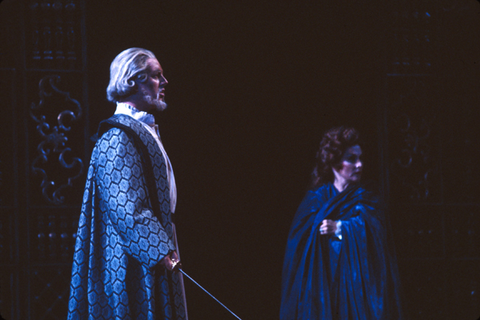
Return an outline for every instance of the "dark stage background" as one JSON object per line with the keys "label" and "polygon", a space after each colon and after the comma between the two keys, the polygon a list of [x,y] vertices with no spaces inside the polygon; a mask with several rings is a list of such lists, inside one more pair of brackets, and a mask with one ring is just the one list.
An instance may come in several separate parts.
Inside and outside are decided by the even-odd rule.
{"label": "dark stage background", "polygon": [[[477,319],[480,314],[480,250],[479,151],[480,5],[476,0],[440,1],[233,1],[13,0],[0,3],[0,96],[3,102],[0,219],[1,280],[0,311],[5,319],[66,319],[73,242],[92,143],[88,140],[101,120],[110,116],[115,108],[105,97],[110,62],[121,51],[133,45],[150,49],[157,55],[169,84],[166,89],[167,110],[156,119],[161,125],[162,138],[174,168],[178,186],[177,230],[184,269],[243,319],[278,319],[283,254],[291,220],[304,194],[321,134],[332,126],[346,124],[359,128],[364,140],[366,178],[376,180],[387,202],[394,233],[409,319]],[[187,300],[190,319],[234,319],[217,304],[186,279]],[[53,147],[60,137],[52,131],[59,111],[74,110],[71,132],[60,129],[67,137],[67,162],[76,163],[69,169],[57,161],[59,150]],[[52,124],[43,137],[37,129],[41,114]],[[58,75],[60,81],[39,88],[39,80]],[[56,187],[42,185],[42,181],[56,180]],[[52,92],[39,104],[41,92]],[[53,190],[61,185],[67,186],[54,195]],[[70,93],[70,99],[53,88]]]}

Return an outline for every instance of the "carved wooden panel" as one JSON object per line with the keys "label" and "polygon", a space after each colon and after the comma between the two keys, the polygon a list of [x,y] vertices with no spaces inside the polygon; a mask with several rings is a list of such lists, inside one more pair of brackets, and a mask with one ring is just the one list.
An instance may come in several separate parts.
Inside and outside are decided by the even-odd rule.
{"label": "carved wooden panel", "polygon": [[49,263],[61,263],[70,265],[72,261],[74,247],[79,216],[78,212],[78,208],[72,208],[68,210],[57,208],[35,208],[31,213],[29,218],[30,222],[30,228],[29,232],[31,248],[32,248],[31,257],[32,262],[40,264]]}
{"label": "carved wooden panel", "polygon": [[27,66],[30,68],[53,69],[67,69],[72,70],[81,68],[81,34],[80,14],[79,1],[71,0],[29,0],[25,8],[28,19],[27,28]]}
{"label": "carved wooden panel", "polygon": [[392,14],[392,31],[389,35],[389,47],[387,55],[388,63],[387,73],[392,74],[430,74],[436,65],[435,56],[437,44],[438,12],[438,2],[430,1],[415,2],[408,0],[400,0],[393,3],[394,8]]}
{"label": "carved wooden panel", "polygon": [[480,95],[476,86],[450,82],[451,75],[446,79],[440,77],[449,58],[437,54],[442,45],[442,34],[439,30],[446,13],[458,15],[468,7],[445,2],[400,0],[395,2],[395,9],[392,13],[393,22],[387,56],[386,101],[383,115],[385,138],[384,154],[390,214],[395,236],[405,300],[405,306],[409,319],[475,319],[479,317],[480,249],[480,199],[477,194],[480,187],[480,171],[476,162],[480,143],[478,125]]}
{"label": "carved wooden panel", "polygon": [[30,319],[65,319],[73,246],[81,202],[84,182],[84,166],[86,147],[86,82],[84,58],[85,46],[85,9],[83,0],[15,0],[0,4],[0,30],[0,40],[4,45],[0,47],[0,96],[2,100],[2,125],[0,129],[2,148],[0,155],[0,254],[0,310],[2,317],[9,320]]}
{"label": "carved wooden panel", "polygon": [[[56,205],[71,203],[77,203],[81,196],[81,188],[83,184],[78,181],[84,170],[83,156],[83,136],[84,132],[83,107],[79,97],[81,97],[81,79],[74,74],[44,75],[37,73],[32,73],[31,89],[35,88],[34,84],[38,81],[38,86],[36,90],[38,97],[32,103],[30,107],[30,128],[29,132],[30,138],[30,165],[33,175],[31,186],[33,204],[40,204],[47,203]],[[71,88],[71,92],[67,91],[64,87]],[[68,193],[69,199],[65,198]]]}
{"label": "carved wooden panel", "polygon": [[69,284],[71,267],[60,267],[44,266],[33,268],[30,272],[31,286],[30,315],[30,319],[61,320],[66,319],[68,308]]}
{"label": "carved wooden panel", "polygon": [[437,203],[442,200],[439,134],[439,121],[438,114],[439,108],[432,95],[433,91],[431,87],[432,77],[389,77],[388,82],[389,97],[387,114],[388,142],[390,148],[389,161],[391,196],[394,201],[420,203],[429,202]]}

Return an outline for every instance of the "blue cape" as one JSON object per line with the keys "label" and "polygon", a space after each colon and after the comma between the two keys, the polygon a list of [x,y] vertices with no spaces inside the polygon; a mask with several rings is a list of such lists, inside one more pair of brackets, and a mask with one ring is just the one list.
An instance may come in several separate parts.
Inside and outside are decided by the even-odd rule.
{"label": "blue cape", "polygon": [[[308,192],[297,211],[292,224],[288,239],[282,275],[282,297],[280,313],[280,319],[285,320],[305,319],[314,320],[344,319],[367,320],[402,319],[400,303],[398,270],[391,240],[387,236],[389,228],[377,197],[360,185],[354,185],[339,193],[333,184],[329,183]],[[320,235],[319,228],[324,219],[342,220],[341,232],[342,239],[332,235]]]}

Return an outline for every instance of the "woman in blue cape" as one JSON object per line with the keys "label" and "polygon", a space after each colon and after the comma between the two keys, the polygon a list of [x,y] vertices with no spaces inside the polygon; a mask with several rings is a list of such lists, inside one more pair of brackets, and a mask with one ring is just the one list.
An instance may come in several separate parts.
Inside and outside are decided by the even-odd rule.
{"label": "woman in blue cape", "polygon": [[316,164],[312,174],[312,187],[307,193],[296,213],[289,234],[282,276],[282,297],[280,315],[281,320],[349,319],[356,320],[372,320],[403,319],[400,305],[398,272],[389,229],[381,204],[377,196],[360,183],[362,171],[362,152],[359,142],[358,132],[352,128],[339,127],[329,130],[323,137],[316,159]]}

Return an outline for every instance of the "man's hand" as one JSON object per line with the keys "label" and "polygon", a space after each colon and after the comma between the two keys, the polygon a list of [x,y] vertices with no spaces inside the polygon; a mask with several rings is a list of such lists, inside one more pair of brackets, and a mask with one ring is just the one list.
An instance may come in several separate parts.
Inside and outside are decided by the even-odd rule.
{"label": "man's hand", "polygon": [[172,271],[177,263],[179,263],[179,261],[177,253],[174,251],[173,251],[163,259],[162,259],[161,263],[167,270]]}
{"label": "man's hand", "polygon": [[319,229],[321,235],[333,235],[337,229],[337,221],[326,219],[327,220],[323,220],[321,225]]}

